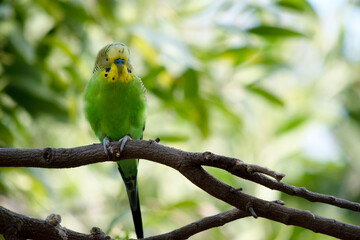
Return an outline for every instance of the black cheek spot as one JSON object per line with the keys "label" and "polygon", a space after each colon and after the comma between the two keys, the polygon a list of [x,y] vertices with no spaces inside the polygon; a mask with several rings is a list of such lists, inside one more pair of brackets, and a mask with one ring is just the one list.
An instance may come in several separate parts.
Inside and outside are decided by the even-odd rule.
{"label": "black cheek spot", "polygon": [[112,80],[115,80],[113,76]]}
{"label": "black cheek spot", "polygon": [[103,75],[106,77],[109,75],[107,74]]}

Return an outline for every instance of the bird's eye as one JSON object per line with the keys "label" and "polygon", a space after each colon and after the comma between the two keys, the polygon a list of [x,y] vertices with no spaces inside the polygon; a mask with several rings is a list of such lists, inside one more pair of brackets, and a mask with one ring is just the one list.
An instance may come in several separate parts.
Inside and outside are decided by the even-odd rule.
{"label": "bird's eye", "polygon": [[108,61],[108,58],[106,58],[106,61]]}
{"label": "bird's eye", "polygon": [[119,59],[117,59],[113,62],[116,64],[121,64],[119,63],[124,64],[125,64],[125,60],[123,59],[117,58]]}

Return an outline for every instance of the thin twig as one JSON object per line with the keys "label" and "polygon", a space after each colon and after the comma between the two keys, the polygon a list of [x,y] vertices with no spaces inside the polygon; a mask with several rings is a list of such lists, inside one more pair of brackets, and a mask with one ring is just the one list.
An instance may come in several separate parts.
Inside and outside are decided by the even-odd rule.
{"label": "thin twig", "polygon": [[308,190],[304,187],[298,187],[287,184],[278,180],[276,176],[280,176],[282,175],[271,170],[269,170],[271,174],[265,174],[274,177],[277,181],[264,175],[262,170],[254,172],[255,171],[249,171],[249,169],[259,169],[254,165],[245,163],[240,160],[234,158],[230,158],[214,154],[210,154],[207,152],[202,163],[202,165],[210,166],[220,168],[225,170],[236,176],[255,182],[269,188],[273,190],[277,190],[287,194],[300,197],[308,200],[312,202],[320,202],[350,210],[360,212],[360,204],[358,203],[328,195],[312,192]]}
{"label": "thin twig", "polygon": [[198,233],[206,230],[212,228],[222,226],[227,223],[238,219],[243,218],[250,216],[250,214],[235,208],[228,211],[224,212],[211,216],[206,217],[202,219],[175,230],[171,232],[146,238],[143,240],[153,240],[174,239],[186,239]]}

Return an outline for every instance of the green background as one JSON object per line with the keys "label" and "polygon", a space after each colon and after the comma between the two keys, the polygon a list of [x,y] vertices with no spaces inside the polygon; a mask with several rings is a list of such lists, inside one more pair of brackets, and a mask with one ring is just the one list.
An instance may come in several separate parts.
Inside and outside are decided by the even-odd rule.
{"label": "green background", "polygon": [[[352,0],[322,1],[285,0],[275,1],[168,1],[162,0],[144,1],[75,1],[16,0],[0,2],[0,147],[32,148],[55,147],[73,147],[98,142],[85,119],[83,109],[83,91],[91,75],[97,51],[109,42],[120,41],[126,43],[131,50],[133,66],[148,90],[148,114],[144,139],[162,138],[160,143],[188,151],[208,151],[241,159],[246,162],[261,165],[286,174],[284,182],[318,192],[360,202],[359,160],[360,148],[360,31],[356,24],[360,22],[360,3]],[[103,163],[70,169],[0,168],[0,205],[22,214],[45,219],[51,212],[62,215],[62,226],[87,234],[92,226],[98,226],[113,237],[134,237],[132,221],[123,184],[114,163]],[[159,164],[141,159],[139,171],[140,195],[146,236],[168,232],[206,216],[230,209],[228,205],[207,195],[175,171]],[[328,239],[330,238],[297,227],[287,226],[264,219],[247,218],[195,235],[192,239]],[[311,211],[322,216],[360,225],[359,214],[318,203],[311,203],[296,197],[291,197],[234,177],[223,171],[207,168],[217,178],[235,187],[242,187],[244,192],[266,200],[282,199],[290,207]]]}

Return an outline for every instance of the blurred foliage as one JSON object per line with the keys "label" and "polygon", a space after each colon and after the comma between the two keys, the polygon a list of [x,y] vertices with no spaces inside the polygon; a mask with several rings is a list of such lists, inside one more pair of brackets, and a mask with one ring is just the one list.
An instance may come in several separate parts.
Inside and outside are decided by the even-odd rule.
{"label": "blurred foliage", "polygon": [[[360,122],[360,67],[359,30],[354,23],[359,22],[359,5],[357,1],[333,1],[323,5],[320,1],[290,0],[268,1],[143,1],[77,1],[9,0],[0,2],[0,147],[40,148],[45,147],[70,147],[97,142],[84,117],[82,94],[91,73],[97,51],[108,42],[123,41],[132,49],[132,62],[148,91],[149,110],[145,138],[161,138],[163,143],[190,151],[209,151],[240,158],[247,162],[259,164],[287,174],[284,182],[355,201],[360,202],[359,162]],[[62,216],[64,226],[85,233],[96,224],[114,237],[134,237],[131,218],[121,180],[113,164],[104,164],[65,170],[0,168],[0,204],[21,213],[43,218],[54,211]],[[171,169],[141,160],[139,176],[145,234],[152,235],[169,231],[201,218],[231,208],[225,204],[208,196]],[[321,235],[299,228],[287,226],[265,220],[244,219],[197,235],[193,239],[329,239]],[[245,192],[268,200],[283,199],[287,206],[310,210],[323,216],[360,225],[358,214],[287,196],[235,178],[221,170],[205,168],[226,183],[243,188]]]}

